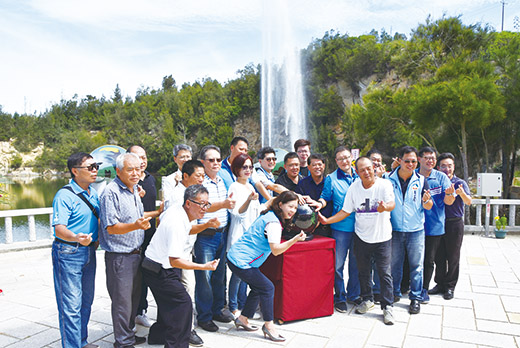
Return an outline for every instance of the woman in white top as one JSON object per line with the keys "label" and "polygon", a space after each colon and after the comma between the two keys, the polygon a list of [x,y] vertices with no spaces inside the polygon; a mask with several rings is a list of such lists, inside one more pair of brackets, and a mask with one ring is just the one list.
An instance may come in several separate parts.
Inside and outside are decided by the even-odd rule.
{"label": "woman in white top", "polygon": [[[232,196],[236,201],[235,208],[229,210],[231,217],[227,243],[227,250],[237,241],[256,219],[260,212],[260,206],[257,193],[254,188],[249,182],[253,169],[252,160],[250,156],[246,154],[240,154],[234,158],[231,164],[231,169],[237,180],[231,184],[228,191],[228,196]],[[243,308],[247,297],[247,284],[239,279],[234,273],[229,281],[228,294],[229,309],[234,315]]]}

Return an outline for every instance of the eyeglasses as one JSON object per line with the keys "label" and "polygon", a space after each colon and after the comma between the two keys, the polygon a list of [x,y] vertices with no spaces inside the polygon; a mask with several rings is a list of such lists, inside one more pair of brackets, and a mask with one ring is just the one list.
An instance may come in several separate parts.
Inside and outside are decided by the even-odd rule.
{"label": "eyeglasses", "polygon": [[208,209],[210,208],[212,204],[208,202],[198,202],[191,199],[187,199],[191,202],[198,205],[203,209]]}
{"label": "eyeglasses", "polygon": [[205,161],[207,161],[211,163],[215,163],[215,162],[219,163],[223,160],[220,158],[211,158],[209,159],[205,159]]}
{"label": "eyeglasses", "polygon": [[336,161],[340,162],[343,161],[348,161],[352,158],[350,157],[339,157],[341,158],[336,158]]}
{"label": "eyeglasses", "polygon": [[432,156],[425,156],[421,158],[425,159],[427,161],[435,161],[436,159],[436,157]]}
{"label": "eyeglasses", "polygon": [[417,160],[404,160],[403,162],[407,163],[405,164],[411,164],[409,163],[413,164],[417,163]]}
{"label": "eyeglasses", "polygon": [[246,165],[242,166],[242,169],[245,170],[252,170],[253,168],[253,166],[251,165]]}
{"label": "eyeglasses", "polygon": [[277,158],[275,157],[265,157],[264,160],[269,161],[276,162]]}
{"label": "eyeglasses", "polygon": [[99,168],[101,163],[93,163],[87,166],[76,166],[72,168],[85,168],[89,171],[92,171],[96,170],[96,172]]}

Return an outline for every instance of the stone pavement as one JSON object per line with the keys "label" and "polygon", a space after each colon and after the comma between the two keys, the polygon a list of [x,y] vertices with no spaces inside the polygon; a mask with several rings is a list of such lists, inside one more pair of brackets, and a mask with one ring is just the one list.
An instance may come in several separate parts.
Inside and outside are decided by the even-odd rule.
{"label": "stone pavement", "polygon": [[[219,324],[220,330],[216,333],[208,333],[199,328],[198,332],[205,342],[205,347],[272,347],[281,346],[302,348],[335,347],[497,347],[520,347],[520,235],[510,235],[503,240],[466,234],[461,259],[461,277],[455,292],[455,299],[446,302],[440,295],[432,296],[430,304],[422,305],[420,314],[411,316],[406,312],[409,301],[403,300],[395,305],[394,310],[397,322],[394,326],[385,326],[382,322],[382,311],[378,308],[364,315],[355,314],[350,305],[348,314],[335,313],[328,317],[287,323],[279,327],[279,331],[287,338],[287,342],[276,344],[268,341],[258,332],[249,333],[235,330],[231,324]],[[0,347],[61,347],[53,285],[50,249],[38,249],[0,254],[0,288],[4,291],[0,297]],[[89,340],[101,347],[112,347],[113,339],[110,314],[110,303],[105,284],[103,251],[98,251],[98,266],[95,299],[89,329]],[[155,318],[156,309],[151,295],[150,317]],[[146,335],[148,329],[138,326],[138,335]],[[138,347],[149,347],[145,344]]]}

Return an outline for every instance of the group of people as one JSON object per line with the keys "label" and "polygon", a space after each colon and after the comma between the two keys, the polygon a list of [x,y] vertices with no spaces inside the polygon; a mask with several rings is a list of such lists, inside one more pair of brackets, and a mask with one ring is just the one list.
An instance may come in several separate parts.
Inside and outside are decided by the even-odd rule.
{"label": "group of people", "polygon": [[[448,153],[440,155],[437,164],[436,151],[428,147],[420,150],[405,146],[392,164],[393,170],[386,172],[380,152],[374,151],[356,160],[354,170],[349,148],[340,145],[335,152],[336,170],[326,176],[326,161],[323,155],[311,153],[311,143],[303,138],[295,142],[293,152],[286,153],[282,172],[275,179],[276,151],[270,147],[260,148],[257,169],[248,153],[248,141],[243,137],[235,137],[230,144],[230,155],[223,160],[219,148],[214,145],[203,146],[196,160],[189,145],[175,145],[172,156],[179,170],[162,179],[162,203],[157,210],[156,181],[147,170],[146,150],[139,146],[132,146],[115,160],[117,177],[99,195],[93,187],[100,166],[87,152],[70,155],[67,164],[72,180],[56,193],[53,205],[53,223],[55,234],[52,250],[55,289],[63,347],[98,347],[88,341],[87,327],[93,302],[97,247],[105,250],[106,284],[111,300],[111,314],[116,348],[131,347],[145,342],[146,338],[136,336],[136,324],[149,327],[148,343],[173,347],[202,346],[203,342],[194,329],[196,324],[204,330],[214,332],[220,329],[214,322],[234,323],[237,329],[256,332],[259,328],[248,321],[260,311],[264,321],[261,331],[271,341],[284,341],[273,323],[274,285],[259,269],[270,254],[279,255],[307,236],[302,232],[287,240],[282,239],[282,230],[295,214],[299,205],[306,204],[317,210],[321,224],[315,232],[336,239],[334,306],[338,312],[347,312],[347,302],[356,304],[355,313],[364,314],[380,303],[385,324],[394,324],[392,306],[409,288],[410,314],[420,313],[420,303],[428,303],[429,294],[443,293],[445,299],[452,299],[458,276],[458,266],[464,226],[464,204],[472,204],[467,184],[454,175],[454,156]],[[147,315],[147,289],[151,290],[157,306],[157,319],[154,324]],[[348,276],[346,288],[342,271],[348,259]],[[435,287],[428,291],[435,265]],[[228,283],[226,275],[227,267],[232,272]]]}

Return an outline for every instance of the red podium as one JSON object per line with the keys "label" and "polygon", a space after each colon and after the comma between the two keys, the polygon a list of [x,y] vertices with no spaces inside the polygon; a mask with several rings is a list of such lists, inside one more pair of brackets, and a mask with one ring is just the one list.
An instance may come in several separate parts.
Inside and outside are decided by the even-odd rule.
{"label": "red podium", "polygon": [[284,253],[278,256],[270,255],[260,269],[273,283],[275,287],[274,310],[274,318],[288,321],[312,318],[332,315],[334,310],[333,301],[333,294],[335,267],[335,239],[315,235],[314,240],[296,243]]}

